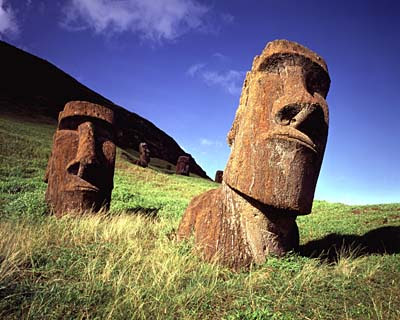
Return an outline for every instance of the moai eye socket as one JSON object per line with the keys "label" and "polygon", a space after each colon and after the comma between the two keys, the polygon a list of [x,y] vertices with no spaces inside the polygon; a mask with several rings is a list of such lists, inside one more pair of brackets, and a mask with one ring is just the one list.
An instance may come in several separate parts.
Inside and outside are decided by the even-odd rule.
{"label": "moai eye socket", "polygon": [[329,76],[327,74],[322,68],[315,64],[314,63],[305,73],[305,81],[307,90],[312,96],[316,93],[320,94],[321,96],[325,98],[329,90],[330,82]]}

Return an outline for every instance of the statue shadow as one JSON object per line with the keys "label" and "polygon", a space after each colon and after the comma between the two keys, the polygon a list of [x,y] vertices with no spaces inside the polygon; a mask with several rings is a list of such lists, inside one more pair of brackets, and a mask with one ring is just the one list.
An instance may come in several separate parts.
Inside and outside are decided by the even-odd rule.
{"label": "statue shadow", "polygon": [[125,210],[127,214],[130,214],[140,216],[151,219],[152,220],[157,220],[158,218],[158,213],[160,209],[161,208],[149,207],[151,208],[141,207],[132,207],[134,208],[129,208]]}
{"label": "statue shadow", "polygon": [[393,254],[400,253],[400,226],[385,226],[370,231],[361,236],[357,235],[343,235],[335,233],[330,234],[320,239],[311,241],[299,247],[299,251],[300,255],[307,257],[320,259],[323,263],[337,263],[341,256],[346,256],[357,257],[375,254]]}

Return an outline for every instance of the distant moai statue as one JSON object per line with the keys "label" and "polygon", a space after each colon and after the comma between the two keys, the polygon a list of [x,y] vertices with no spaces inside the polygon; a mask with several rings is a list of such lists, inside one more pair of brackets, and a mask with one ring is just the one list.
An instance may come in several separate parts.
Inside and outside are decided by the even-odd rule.
{"label": "distant moai statue", "polygon": [[188,156],[180,156],[177,161],[176,170],[176,174],[185,175],[185,176],[189,176],[190,170],[190,164],[189,166],[190,157]]}
{"label": "distant moai statue", "polygon": [[228,136],[228,143],[231,147],[231,153],[224,173],[221,187],[199,195],[192,200],[185,212],[177,233],[178,239],[190,238],[193,233],[195,242],[204,259],[211,261],[215,260],[234,269],[245,267],[253,263],[263,263],[270,254],[282,255],[298,247],[299,237],[296,216],[310,214],[317,180],[326,146],[328,130],[328,108],[326,98],[330,85],[330,79],[326,64],[320,56],[299,44],[285,40],[277,40],[267,44],[261,55],[255,57],[251,70],[246,76],[236,116]]}
{"label": "distant moai statue", "polygon": [[88,102],[80,101],[73,101],[66,104],[64,110],[59,113],[58,126],[54,135],[52,151],[48,163],[44,182],[48,184],[45,198],[52,212],[59,217],[68,212],[78,213],[87,210],[99,211],[102,207],[109,208],[113,186],[113,177],[114,173],[116,148],[114,142],[114,112],[106,107]]}
{"label": "distant moai statue", "polygon": [[223,171],[221,170],[217,170],[215,176],[215,182],[220,183],[222,183],[223,179]]}
{"label": "distant moai statue", "polygon": [[139,144],[139,159],[135,161],[135,164],[139,165],[144,168],[147,167],[150,161],[150,150],[147,144],[148,143],[143,142]]}

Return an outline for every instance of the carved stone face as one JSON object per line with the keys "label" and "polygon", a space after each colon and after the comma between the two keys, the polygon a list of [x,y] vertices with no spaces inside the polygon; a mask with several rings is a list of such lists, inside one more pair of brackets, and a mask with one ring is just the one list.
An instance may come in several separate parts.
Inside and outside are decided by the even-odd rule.
{"label": "carved stone face", "polygon": [[139,161],[142,166],[147,166],[150,161],[150,150],[147,144],[147,143],[142,142],[144,143],[140,143],[139,147],[140,159]]}
{"label": "carved stone face", "polygon": [[180,156],[178,159],[176,167],[176,172],[177,174],[189,176],[190,168],[189,164],[190,158],[187,156]]}
{"label": "carved stone face", "polygon": [[228,135],[228,142],[231,146],[231,154],[224,175],[224,181],[231,187],[262,204],[297,214],[306,214],[310,212],[327,139],[328,127],[328,107],[325,99],[329,89],[330,81],[326,65],[322,58],[308,49],[296,43],[283,40],[277,40],[268,44],[260,56],[254,59],[252,69],[246,76],[239,105],[232,128]]}
{"label": "carved stone face", "polygon": [[220,183],[222,183],[223,177],[223,171],[219,170],[217,170],[215,176],[215,182]]}
{"label": "carved stone face", "polygon": [[113,117],[113,111],[102,106],[87,102],[75,101],[66,104],[64,111],[59,113],[58,127],[54,135],[52,153],[48,165],[45,180],[48,184],[46,195],[46,200],[55,214],[59,216],[68,211],[78,211],[92,209],[97,212],[102,206],[109,207],[112,192],[116,150],[114,142]]}

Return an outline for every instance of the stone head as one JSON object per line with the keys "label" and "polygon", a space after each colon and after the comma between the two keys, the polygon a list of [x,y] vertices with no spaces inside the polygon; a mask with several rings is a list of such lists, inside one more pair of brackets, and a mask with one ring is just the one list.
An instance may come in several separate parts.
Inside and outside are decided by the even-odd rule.
{"label": "stone head", "polygon": [[113,183],[116,148],[114,142],[113,111],[105,107],[88,102],[78,101],[73,101],[66,104],[64,110],[59,113],[58,126],[53,138],[53,146],[46,173],[45,180],[48,184],[46,195],[46,199],[53,212],[59,216],[68,211],[79,211],[92,209],[97,212],[103,206],[109,208]]}
{"label": "stone head", "polygon": [[141,165],[145,165],[147,168],[147,166],[150,161],[150,150],[147,144],[148,143],[143,142],[139,144],[139,146],[140,160],[139,160]]}
{"label": "stone head", "polygon": [[326,145],[328,130],[328,107],[325,99],[329,90],[330,80],[326,64],[320,56],[299,44],[285,40],[277,40],[267,44],[261,55],[255,57],[251,71],[246,74],[239,105],[233,125],[228,135],[228,143],[231,147],[231,153],[224,175],[224,181],[232,188],[264,205],[296,214],[308,214],[311,210],[316,185]]}
{"label": "stone head", "polygon": [[190,163],[190,157],[186,156],[180,156],[178,159],[176,167],[176,172],[177,174],[189,176],[190,168],[189,161]]}
{"label": "stone head", "polygon": [[223,177],[223,171],[221,170],[217,170],[215,176],[215,182],[220,183],[222,183]]}

